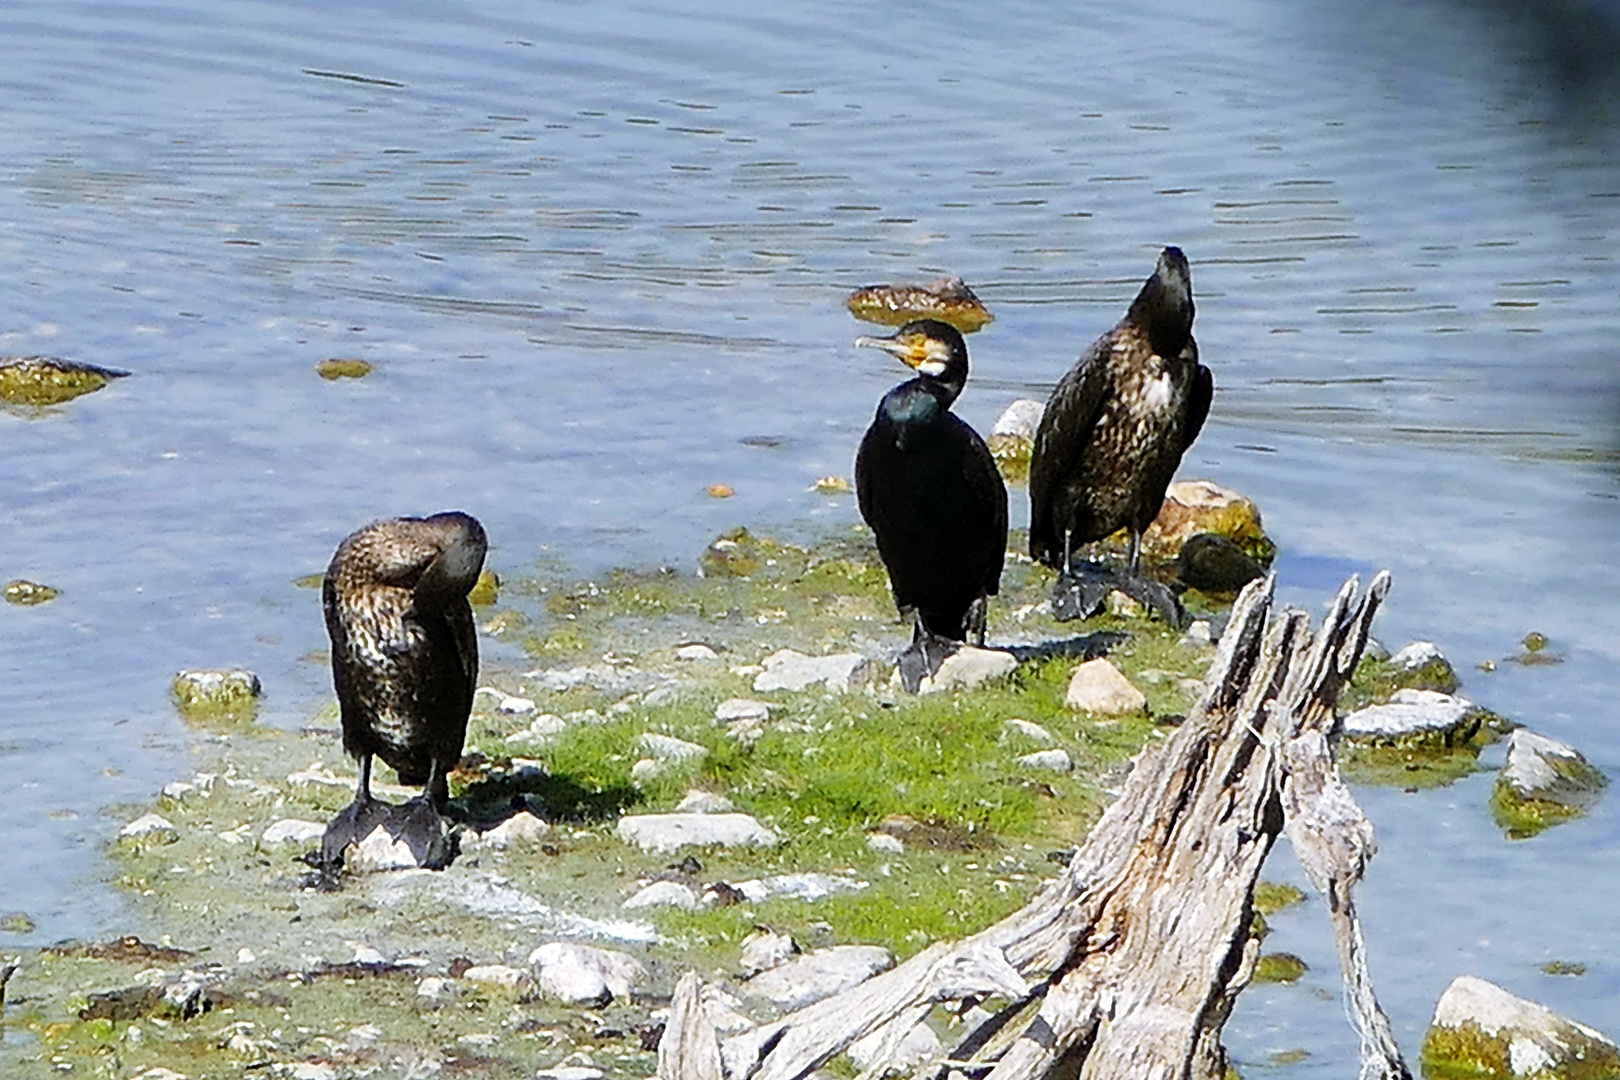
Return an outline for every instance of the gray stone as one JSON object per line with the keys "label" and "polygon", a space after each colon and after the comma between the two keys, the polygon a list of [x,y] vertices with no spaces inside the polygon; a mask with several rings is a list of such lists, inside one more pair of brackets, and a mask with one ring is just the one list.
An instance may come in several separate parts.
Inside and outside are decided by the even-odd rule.
{"label": "gray stone", "polygon": [[1040,725],[1023,718],[1014,718],[1005,721],[1004,727],[1008,732],[1045,746],[1051,745],[1055,740],[1054,736],[1047,729]]}
{"label": "gray stone", "polygon": [[978,686],[990,680],[1008,676],[1017,668],[1017,660],[1011,653],[1004,650],[979,648],[969,645],[964,645],[946,659],[932,676],[923,678],[917,692],[924,694]]}
{"label": "gray stone", "polygon": [[1408,670],[1417,669],[1434,662],[1448,663],[1443,654],[1432,642],[1418,640],[1409,643],[1389,658],[1392,663]]}
{"label": "gray stone", "polygon": [[1459,976],[1442,993],[1424,1041],[1424,1059],[1456,1069],[1459,1074],[1512,1077],[1516,1080],[1555,1080],[1559,1077],[1620,1075],[1620,1047],[1597,1030],[1568,1019],[1539,1004],[1518,997],[1489,982],[1472,976]]}
{"label": "gray stone", "polygon": [[789,649],[783,649],[765,658],[762,671],[754,679],[753,688],[757,693],[783,690],[802,691],[820,683],[829,689],[844,690],[863,681],[870,673],[870,662],[860,653],[846,653],[814,657]]}
{"label": "gray stone", "polygon": [[878,946],[844,945],[815,951],[758,974],[745,985],[748,992],[766,998],[783,1010],[798,1009],[857,985],[869,977],[892,967],[893,959],[887,950]]}
{"label": "gray stone", "polygon": [[677,813],[715,814],[732,812],[734,807],[730,800],[722,795],[695,789],[688,790],[676,808]]}
{"label": "gray stone", "polygon": [[687,846],[768,847],[781,843],[781,837],[749,815],[738,813],[673,813],[624,816],[620,819],[615,833],[619,839],[649,852],[670,853]]}
{"label": "gray stone", "polygon": [[685,661],[711,661],[718,660],[718,653],[710,646],[700,643],[692,643],[678,647],[675,654],[677,659]]}
{"label": "gray stone", "polygon": [[325,834],[325,826],[316,822],[290,818],[279,820],[266,827],[261,836],[261,843],[269,845],[279,845],[283,844],[306,845],[320,841]]}
{"label": "gray stone", "polygon": [[887,854],[902,854],[905,849],[903,841],[899,838],[887,833],[876,832],[867,834],[866,840],[868,849],[877,852]]}
{"label": "gray stone", "polygon": [[379,826],[359,842],[348,845],[344,852],[344,867],[354,874],[378,873],[397,870],[417,869],[418,864],[415,856],[407,842],[395,840],[386,829]]}
{"label": "gray stone", "polygon": [[991,434],[1011,436],[1033,441],[1037,429],[1044,410],[1044,403],[1033,399],[1017,399],[1010,403],[998,417],[993,426]]}
{"label": "gray stone", "polygon": [[538,946],[527,958],[536,971],[539,989],[547,996],[565,1003],[604,1003],[613,999],[629,1001],[633,987],[646,981],[647,972],[641,964],[626,953],[593,947],[571,942],[557,941]]}
{"label": "gray stone", "polygon": [[1073,771],[1073,762],[1069,754],[1061,748],[1054,748],[1023,755],[1016,759],[1019,765],[1026,768],[1046,770],[1065,773]]}
{"label": "gray stone", "polygon": [[684,910],[696,910],[700,905],[699,897],[691,888],[679,882],[671,880],[655,881],[643,888],[626,900],[622,906],[630,910],[657,907],[674,907]]}
{"label": "gray stone", "polygon": [[467,982],[515,990],[527,989],[534,981],[532,973],[526,970],[499,964],[469,966],[460,977]]}
{"label": "gray stone", "polygon": [[1148,699],[1105,658],[1098,658],[1079,665],[1073,673],[1066,694],[1066,703],[1069,708],[1098,716],[1112,718],[1145,713]]}
{"label": "gray stone", "polygon": [[549,824],[534,814],[525,810],[515,814],[495,827],[481,833],[467,833],[463,839],[464,846],[473,849],[483,848],[502,849],[515,845],[535,843],[547,836],[551,828]]}
{"label": "gray stone", "polygon": [[733,886],[751,902],[757,903],[770,898],[790,898],[808,901],[817,901],[835,894],[857,892],[869,888],[869,883],[851,878],[815,872],[805,872],[737,882]]}
{"label": "gray stone", "polygon": [[800,949],[791,936],[760,927],[741,942],[739,958],[739,971],[746,978],[750,978],[763,971],[778,967],[800,954]]}
{"label": "gray stone", "polygon": [[720,703],[716,708],[714,716],[717,721],[724,723],[732,723],[742,721],[764,721],[768,719],[773,706],[769,703],[752,699],[732,698]]}
{"label": "gray stone", "polygon": [[673,737],[655,733],[645,733],[637,738],[637,746],[657,761],[668,763],[683,763],[703,760],[709,751],[703,746]]}
{"label": "gray stone", "polygon": [[1370,741],[1390,741],[1417,736],[1448,736],[1470,723],[1474,705],[1465,699],[1429,690],[1401,689],[1385,704],[1368,706],[1343,718],[1343,733],[1346,738]]}
{"label": "gray stone", "polygon": [[1504,765],[1499,774],[1497,784],[1519,798],[1550,802],[1573,808],[1587,807],[1609,782],[1604,774],[1589,763],[1579,751],[1566,743],[1520,728],[1511,733]]}
{"label": "gray stone", "polygon": [[148,813],[130,822],[120,830],[119,837],[124,838],[169,843],[177,841],[179,837],[178,828],[156,813]]}

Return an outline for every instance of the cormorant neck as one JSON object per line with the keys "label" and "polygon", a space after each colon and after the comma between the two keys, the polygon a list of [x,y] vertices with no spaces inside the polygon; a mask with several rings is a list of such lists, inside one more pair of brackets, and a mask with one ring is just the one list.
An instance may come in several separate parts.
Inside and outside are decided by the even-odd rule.
{"label": "cormorant neck", "polygon": [[1153,275],[1147,280],[1131,306],[1126,320],[1145,330],[1154,353],[1165,358],[1174,358],[1180,355],[1190,339],[1195,312],[1188,263],[1180,249],[1169,246],[1161,255]]}

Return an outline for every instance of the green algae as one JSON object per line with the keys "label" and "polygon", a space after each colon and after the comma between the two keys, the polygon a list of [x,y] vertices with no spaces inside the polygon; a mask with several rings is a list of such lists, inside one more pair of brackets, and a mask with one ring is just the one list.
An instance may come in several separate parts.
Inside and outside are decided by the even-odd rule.
{"label": "green algae", "polygon": [[1564,1051],[1556,1062],[1549,1060],[1551,1066],[1524,1072],[1513,1069],[1512,1050],[1515,1040],[1511,1032],[1488,1031],[1471,1022],[1452,1027],[1429,1026],[1420,1053],[1422,1075],[1429,1080],[1616,1080],[1620,1075],[1620,1058],[1612,1046],[1588,1037],[1572,1025],[1561,1031],[1560,1040]]}
{"label": "green algae", "polygon": [[467,598],[469,604],[476,607],[491,606],[497,603],[501,581],[493,570],[486,569],[481,572]]}
{"label": "green algae", "polygon": [[1258,983],[1279,983],[1286,984],[1296,982],[1309,970],[1307,964],[1300,958],[1290,953],[1280,952],[1261,956],[1256,963],[1252,979]]}
{"label": "green algae", "polygon": [[1520,840],[1532,838],[1551,827],[1583,817],[1596,801],[1596,796],[1581,802],[1567,802],[1522,796],[1503,783],[1493,789],[1489,804],[1493,820],[1508,839]]}
{"label": "green algae", "polygon": [[13,405],[40,407],[57,405],[99,390],[112,380],[127,376],[128,372],[102,368],[93,365],[41,356],[8,358],[0,361],[0,402]]}
{"label": "green algae", "polygon": [[315,369],[322,378],[329,381],[364,378],[372,372],[373,365],[362,359],[331,358],[319,362]]}
{"label": "green algae", "polygon": [[7,603],[19,606],[34,606],[50,602],[59,596],[59,590],[49,586],[21,579],[17,579],[7,583],[0,592]]}
{"label": "green algae", "polygon": [[1407,668],[1385,659],[1364,655],[1352,679],[1341,694],[1340,709],[1345,712],[1352,712],[1367,706],[1389,701],[1399,689],[1429,690],[1452,695],[1460,688],[1460,681],[1449,663],[1440,658],[1414,668]]}
{"label": "green algae", "polygon": [[1583,963],[1554,960],[1550,960],[1540,965],[1539,970],[1550,976],[1571,976],[1576,977],[1585,975],[1587,971],[1587,965]]}
{"label": "green algae", "polygon": [[1257,913],[1268,916],[1305,902],[1307,895],[1295,886],[1283,883],[1261,881],[1256,884],[1253,896],[1253,905]]}

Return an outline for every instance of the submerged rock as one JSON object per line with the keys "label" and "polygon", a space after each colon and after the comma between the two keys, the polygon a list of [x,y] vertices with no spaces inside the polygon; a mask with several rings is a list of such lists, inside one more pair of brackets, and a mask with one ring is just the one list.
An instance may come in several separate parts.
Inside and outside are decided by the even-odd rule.
{"label": "submerged rock", "polygon": [[850,988],[893,965],[893,958],[887,949],[878,946],[844,945],[814,951],[760,973],[745,985],[749,992],[766,998],[783,1010],[798,1009]]}
{"label": "submerged rock", "polygon": [[1583,815],[1595,804],[1609,779],[1572,746],[1522,728],[1512,732],[1504,765],[1500,772],[1490,801],[1495,821],[1514,838],[1528,838],[1549,827]]}
{"label": "submerged rock", "polygon": [[111,380],[128,376],[130,372],[104,368],[93,365],[43,356],[0,358],[0,400],[8,404],[32,406],[47,406],[59,404],[103,388]]}
{"label": "submerged rock", "polygon": [[787,691],[802,691],[818,684],[837,690],[846,689],[861,682],[869,673],[870,661],[860,653],[846,653],[812,657],[791,649],[781,649],[765,658],[762,663],[763,670],[754,678],[753,688],[756,692]]}
{"label": "submerged rock", "polygon": [[50,586],[22,579],[16,579],[4,585],[0,592],[6,602],[20,606],[33,606],[49,602],[57,598],[60,594],[58,590]]}
{"label": "submerged rock", "polygon": [[1620,1047],[1596,1030],[1568,1019],[1539,1004],[1518,997],[1485,980],[1461,975],[1441,995],[1421,1049],[1424,1075],[1511,1078],[1515,1080],[1572,1080],[1620,1075]]}
{"label": "submerged rock", "polygon": [[688,846],[769,847],[781,843],[781,837],[749,815],[738,813],[675,813],[663,814],[630,815],[621,818],[615,832],[620,840],[651,852],[670,853]]}
{"label": "submerged rock", "polygon": [[171,683],[171,695],[176,705],[183,713],[236,713],[251,709],[262,690],[258,676],[250,671],[236,669],[196,669],[179,671]]}
{"label": "submerged rock", "polygon": [[1484,722],[1491,714],[1476,708],[1469,700],[1432,690],[1402,689],[1395,692],[1389,702],[1360,709],[1343,718],[1342,732],[1346,739],[1370,744],[1446,748],[1467,743],[1478,735]]}
{"label": "submerged rock", "polygon": [[1173,562],[1189,538],[1200,533],[1214,534],[1230,541],[1262,565],[1269,565],[1275,554],[1275,545],[1264,532],[1258,507],[1247,497],[1208,480],[1187,480],[1171,484],[1158,515],[1143,537],[1142,550],[1145,558],[1160,562]]}
{"label": "submerged rock", "polygon": [[317,363],[315,370],[322,378],[331,381],[342,379],[356,379],[365,377],[373,371],[373,365],[363,359],[351,358],[330,358]]}
{"label": "submerged rock", "polygon": [[868,286],[855,290],[846,298],[845,306],[857,319],[884,325],[899,326],[916,319],[936,319],[949,324],[965,334],[975,332],[995,319],[960,277],[948,276],[920,284],[888,284]]}
{"label": "submerged rock", "polygon": [[1113,718],[1146,713],[1147,699],[1109,660],[1100,657],[1079,665],[1071,677],[1065,699],[1068,708],[1106,718]]}
{"label": "submerged rock", "polygon": [[1396,684],[1403,688],[1426,689],[1448,694],[1454,693],[1461,684],[1453,667],[1438,647],[1431,642],[1417,640],[1409,643],[1389,658],[1390,664],[1397,669]]}
{"label": "submerged rock", "polygon": [[808,490],[825,495],[836,495],[852,493],[853,488],[849,480],[839,475],[829,475],[818,478]]}

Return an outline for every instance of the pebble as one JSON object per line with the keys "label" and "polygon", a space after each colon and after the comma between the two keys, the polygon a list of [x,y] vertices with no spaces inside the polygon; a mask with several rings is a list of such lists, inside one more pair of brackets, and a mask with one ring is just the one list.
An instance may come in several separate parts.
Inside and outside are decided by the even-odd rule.
{"label": "pebble", "polygon": [[637,738],[637,745],[657,761],[668,763],[682,763],[700,761],[707,756],[708,750],[703,746],[669,736],[655,733],[645,733]]}
{"label": "pebble", "polygon": [[266,827],[261,836],[261,843],[271,845],[291,844],[302,845],[319,842],[325,834],[325,826],[320,823],[298,819],[286,818],[277,821]]}
{"label": "pebble", "polygon": [[1069,708],[1098,716],[1111,718],[1144,713],[1147,709],[1147,699],[1107,658],[1098,658],[1079,665],[1071,677],[1065,700]]}
{"label": "pebble", "polygon": [[1042,745],[1051,745],[1055,740],[1054,736],[1045,727],[1023,718],[1014,717],[1005,721],[1004,727],[1009,733],[1026,738]]}
{"label": "pebble", "polygon": [[542,742],[567,729],[567,722],[560,716],[550,713],[545,713],[538,716],[526,727],[510,733],[506,737],[507,742]]}
{"label": "pebble", "polygon": [[516,990],[525,988],[533,983],[533,976],[530,971],[499,964],[469,966],[460,977],[467,982]]}
{"label": "pebble", "polygon": [[499,714],[519,716],[531,713],[536,709],[536,703],[531,699],[515,696],[502,696],[497,703],[496,709]]}
{"label": "pebble", "polygon": [[764,721],[768,719],[773,706],[769,703],[753,699],[732,698],[721,702],[715,709],[714,717],[716,721],[727,723],[746,720]]}
{"label": "pebble", "polygon": [[700,643],[691,643],[679,647],[675,654],[677,659],[684,661],[714,661],[719,659],[718,653],[710,646]]}
{"label": "pebble", "polygon": [[1066,751],[1060,748],[1054,748],[1023,755],[1016,759],[1017,764],[1025,768],[1046,770],[1064,773],[1071,772],[1074,767],[1072,759]]}
{"label": "pebble", "polygon": [[1004,650],[979,648],[969,645],[964,645],[945,659],[933,676],[922,678],[917,693],[925,694],[979,686],[988,681],[1010,675],[1017,667],[1016,657]]}
{"label": "pebble", "polygon": [[699,898],[695,891],[680,882],[669,880],[652,882],[624,901],[622,907],[630,910],[657,907],[673,907],[688,911],[695,910],[700,906]]}
{"label": "pebble", "polygon": [[781,837],[749,815],[738,813],[675,813],[669,814],[626,815],[620,819],[615,832],[618,838],[643,850],[662,854],[671,853],[684,846],[769,847],[783,842]]}
{"label": "pebble", "polygon": [[814,951],[760,973],[745,985],[748,992],[766,998],[783,1010],[796,1010],[857,985],[873,975],[889,969],[894,962],[887,949],[878,946],[844,945]]}
{"label": "pebble", "polygon": [[778,967],[800,954],[800,949],[791,936],[761,927],[752,933],[741,943],[739,957],[739,970],[746,979],[763,971]]}
{"label": "pebble", "polygon": [[904,854],[905,847],[902,840],[888,833],[875,832],[866,834],[866,843],[869,850],[887,854]]}
{"label": "pebble", "polygon": [[789,649],[783,649],[765,658],[762,671],[754,678],[753,688],[757,693],[781,690],[802,691],[818,683],[835,690],[846,689],[860,682],[868,673],[871,665],[867,658],[857,652],[814,657]]}
{"label": "pebble", "polygon": [[438,976],[426,976],[420,980],[416,991],[418,996],[430,999],[436,999],[444,995],[451,985],[451,980]]}
{"label": "pebble", "polygon": [[734,810],[734,806],[729,799],[722,795],[695,789],[688,790],[676,808],[676,813],[714,814],[727,813]]}
{"label": "pebble", "polygon": [[163,843],[172,843],[179,839],[178,829],[171,823],[156,813],[148,813],[125,825],[120,831],[119,836],[123,838],[152,840]]}
{"label": "pebble", "polygon": [[528,962],[537,970],[539,990],[547,996],[565,1003],[599,1002],[605,1004],[610,998],[628,1002],[633,988],[648,979],[646,969],[629,954],[563,941],[545,943],[529,953]]}
{"label": "pebble", "polygon": [[1505,1074],[1518,1080],[1579,1076],[1606,1076],[1620,1074],[1620,1047],[1597,1030],[1566,1018],[1537,1003],[1516,996],[1494,984],[1472,976],[1459,976],[1447,987],[1438,1002],[1423,1044],[1423,1060],[1469,1075],[1500,1076]]}

